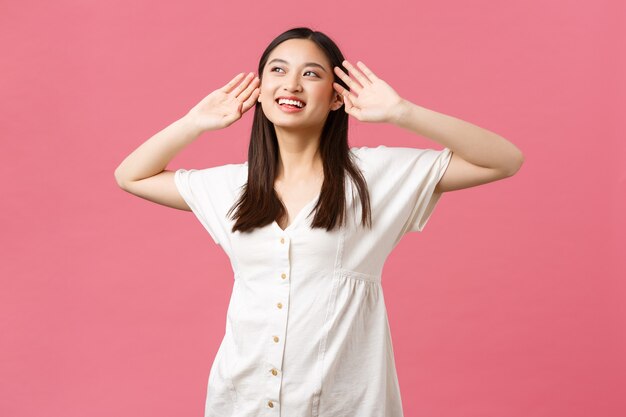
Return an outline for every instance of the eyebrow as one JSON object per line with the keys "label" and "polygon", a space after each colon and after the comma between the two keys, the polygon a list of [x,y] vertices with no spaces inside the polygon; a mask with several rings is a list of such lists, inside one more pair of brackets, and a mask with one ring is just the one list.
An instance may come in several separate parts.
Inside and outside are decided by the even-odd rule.
{"label": "eyebrow", "polygon": [[[321,65],[317,63],[313,62],[308,62],[303,65],[306,67],[317,67],[321,69],[325,72],[327,72],[325,68]],[[273,62],[281,62],[286,64],[290,64],[287,61],[279,58],[275,58],[269,62],[268,61],[268,65],[272,63]]]}

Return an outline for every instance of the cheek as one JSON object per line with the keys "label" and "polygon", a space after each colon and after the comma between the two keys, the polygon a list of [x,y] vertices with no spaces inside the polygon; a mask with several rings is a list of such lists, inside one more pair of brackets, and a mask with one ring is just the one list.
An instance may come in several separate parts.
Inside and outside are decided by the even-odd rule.
{"label": "cheek", "polygon": [[310,101],[315,101],[315,103],[321,103],[329,101],[332,97],[333,91],[332,92],[332,86],[317,84],[305,90],[306,91],[306,95]]}
{"label": "cheek", "polygon": [[262,85],[261,84],[259,91],[261,97],[264,101],[266,100],[271,101],[276,93],[277,89],[276,86],[271,85],[271,83],[266,83]]}

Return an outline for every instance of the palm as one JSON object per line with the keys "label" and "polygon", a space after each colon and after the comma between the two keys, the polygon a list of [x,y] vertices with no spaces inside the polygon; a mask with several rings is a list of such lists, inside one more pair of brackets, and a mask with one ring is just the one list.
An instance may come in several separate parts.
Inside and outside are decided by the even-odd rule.
{"label": "palm", "polygon": [[231,124],[242,117],[242,102],[232,95],[219,90],[215,90],[199,103],[198,112],[199,121],[203,121],[207,122],[212,121],[217,123],[221,122],[227,125]]}
{"label": "palm", "polygon": [[337,83],[333,84],[337,91],[344,95],[345,106],[345,110],[359,120],[366,122],[388,122],[391,118],[396,106],[400,104],[402,99],[394,89],[387,83],[383,80],[379,78],[361,62],[357,63],[363,71],[365,75],[357,72],[355,68],[346,61],[344,61],[351,74],[355,77],[356,81],[351,78],[342,71],[339,67],[335,67],[335,71],[340,78],[349,86],[350,92]]}
{"label": "palm", "polygon": [[189,115],[195,120],[196,124],[204,130],[214,130],[226,127],[240,119],[245,112],[250,109],[255,102],[258,96],[258,79],[250,77],[250,73],[235,89],[235,85],[241,80],[241,73],[224,86],[212,92],[189,111]]}

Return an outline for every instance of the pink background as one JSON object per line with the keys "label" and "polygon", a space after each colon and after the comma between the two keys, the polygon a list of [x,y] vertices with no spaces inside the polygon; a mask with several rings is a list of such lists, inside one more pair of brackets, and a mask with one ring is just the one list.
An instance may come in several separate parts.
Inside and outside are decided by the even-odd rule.
{"label": "pink background", "polygon": [[[411,102],[472,122],[506,137],[523,151],[527,160],[516,176],[495,183],[445,194],[423,232],[406,235],[387,262],[383,282],[406,416],[611,417],[626,416],[626,386],[625,295],[626,197],[624,2],[513,1],[456,1],[360,3],[308,2],[274,2],[261,5],[237,2],[67,1],[5,1],[0,8],[0,129],[3,178],[0,279],[0,416],[124,417],[202,416],[209,370],[223,334],[232,277],[229,260],[190,213],[160,206],[122,191],[114,181],[113,170],[135,147],[184,114],[202,98],[242,71],[254,71],[264,47],[282,31],[301,24],[329,34],[352,63],[361,60]],[[246,160],[251,111],[229,129],[205,135],[173,159],[167,169],[207,167]],[[365,124],[351,118],[351,146],[409,146],[441,149],[440,144],[390,125]]]}

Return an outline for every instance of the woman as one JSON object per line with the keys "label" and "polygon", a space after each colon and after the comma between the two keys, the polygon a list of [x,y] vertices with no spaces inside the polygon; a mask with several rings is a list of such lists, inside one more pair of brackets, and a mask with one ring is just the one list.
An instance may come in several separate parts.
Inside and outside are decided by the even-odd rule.
{"label": "woman", "polygon": [[[183,117],[145,142],[122,162],[115,172],[118,183],[125,191],[157,203],[193,212],[215,241],[230,257],[235,279],[227,316],[226,331],[209,374],[205,417],[280,415],[290,417],[318,416],[401,417],[403,412],[380,277],[385,260],[404,234],[423,229],[442,193],[496,181],[513,175],[524,161],[521,152],[503,137],[463,121],[418,106],[404,99],[362,63],[350,64],[328,36],[307,28],[293,28],[276,37],[262,55],[258,69],[259,76],[239,74],[227,84],[207,96]],[[255,110],[247,161],[199,170],[164,170],[171,159],[204,132],[225,128],[237,120],[255,104]],[[347,146],[348,116],[363,122],[388,122],[430,138],[445,147],[440,150],[380,146],[373,148]]]}

